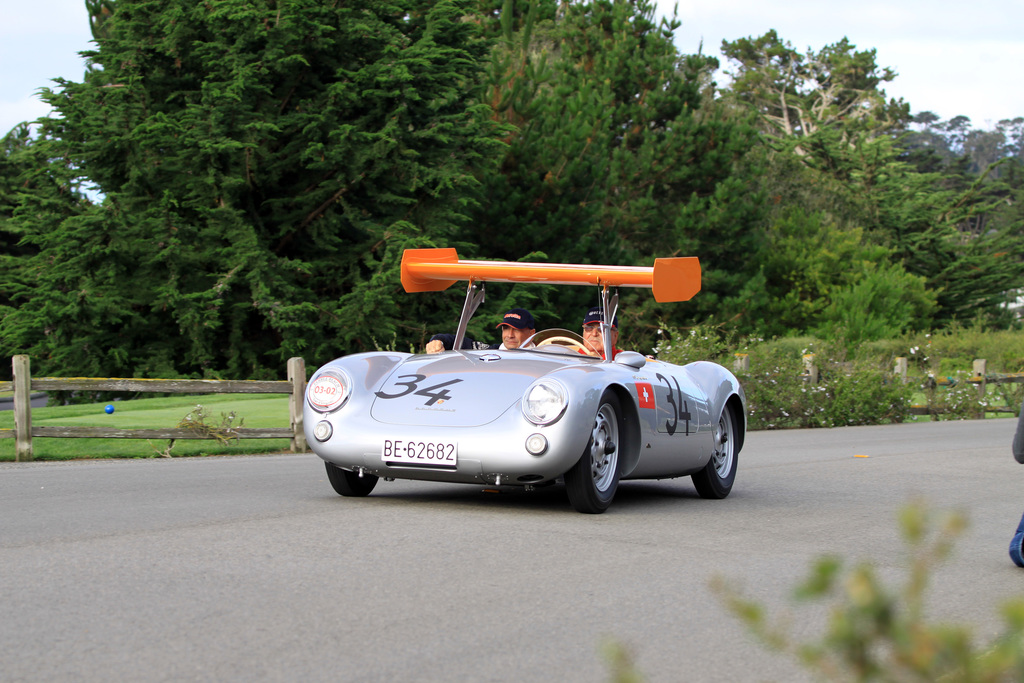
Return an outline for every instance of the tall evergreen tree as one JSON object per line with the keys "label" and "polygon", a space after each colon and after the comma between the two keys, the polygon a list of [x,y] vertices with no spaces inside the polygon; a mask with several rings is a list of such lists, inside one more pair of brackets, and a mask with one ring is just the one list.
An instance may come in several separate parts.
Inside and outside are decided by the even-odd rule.
{"label": "tall evergreen tree", "polygon": [[[81,180],[72,169],[48,157],[49,148],[33,137],[29,123],[21,123],[0,140],[0,320],[5,321],[14,314],[19,302],[39,292],[41,260],[36,258],[40,250],[26,237],[52,221],[80,215],[89,209],[91,202],[83,190]],[[8,367],[0,375],[10,374]]]}
{"label": "tall evergreen tree", "polygon": [[[894,70],[877,66],[875,49],[859,51],[845,38],[818,51],[798,52],[773,29],[761,36],[723,42],[722,51],[732,65],[730,92],[733,97],[752,106],[759,114],[767,132],[780,137],[799,137],[810,136],[823,129],[837,126],[846,131],[884,131],[899,128],[909,117],[909,106],[901,100],[888,99],[881,86],[897,77]],[[796,152],[803,153],[798,145]]]}
{"label": "tall evergreen tree", "polygon": [[39,251],[31,265],[41,286],[36,294],[19,293],[18,307],[2,323],[3,352],[31,352],[44,370],[89,374],[279,376],[284,358],[300,354],[313,362],[386,343],[419,342],[439,300],[401,296],[396,268],[403,248],[447,240],[474,202],[476,175],[498,155],[500,130],[479,104],[476,88],[488,44],[462,1],[366,0],[334,4],[308,0],[122,0],[94,4],[104,21],[93,23],[99,47],[86,55],[91,66],[82,83],[63,81],[44,97],[60,114],[42,129],[48,155],[96,183],[104,198],[102,205],[76,216],[19,221],[18,228]]}
{"label": "tall evergreen tree", "polygon": [[[537,251],[556,262],[649,265],[655,256],[700,256],[704,270],[704,289],[690,305],[659,308],[650,297],[622,291],[624,342],[635,346],[647,341],[660,316],[701,316],[739,311],[759,244],[749,228],[759,209],[743,166],[755,137],[746,120],[723,117],[711,104],[706,88],[714,61],[699,55],[680,55],[673,43],[676,19],[657,20],[653,2],[596,1],[564,3],[552,21],[539,11],[536,23],[523,22],[519,33],[508,23],[488,76],[486,97],[499,119],[517,125],[498,173],[484,177],[486,200],[465,235],[485,256],[515,260]],[[563,291],[540,304],[550,310],[544,324],[577,327],[583,308],[596,301],[593,291]]]}
{"label": "tall evergreen tree", "polygon": [[[851,335],[856,340],[867,334],[889,334],[982,315],[998,318],[1007,289],[1018,287],[1024,272],[1024,246],[1020,227],[990,225],[990,229],[976,229],[994,205],[993,188],[976,178],[964,183],[949,175],[937,150],[917,155],[912,166],[898,138],[903,134],[908,108],[904,102],[888,100],[880,86],[896,75],[876,65],[874,50],[858,52],[845,40],[802,56],[771,31],[764,36],[723,43],[723,51],[736,65],[726,100],[751,107],[761,118],[772,170],[762,178],[763,187],[772,199],[766,229],[770,243],[784,243],[794,227],[807,234],[808,225],[818,226],[811,242],[828,243],[838,229],[865,242],[858,252],[871,258],[854,258],[832,263],[836,253],[823,251],[809,271],[829,274],[819,287],[804,288],[808,281],[793,272],[777,250],[770,251],[764,272],[768,311],[795,297],[804,304],[782,317],[773,314],[766,321],[770,332],[782,333],[777,327],[785,319],[790,331],[839,330],[844,315],[861,326],[862,334]],[[904,299],[897,305],[878,305],[880,293]],[[885,320],[864,318],[863,312],[872,309]]]}

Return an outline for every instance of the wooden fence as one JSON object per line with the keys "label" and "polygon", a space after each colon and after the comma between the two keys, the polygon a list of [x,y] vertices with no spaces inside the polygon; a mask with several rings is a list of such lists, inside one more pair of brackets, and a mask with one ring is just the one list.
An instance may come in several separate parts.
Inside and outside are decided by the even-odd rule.
{"label": "wooden fence", "polygon": [[[1024,383],[1024,373],[987,373],[987,359],[974,359],[972,369],[972,375],[966,378],[966,382],[976,385],[979,401],[985,401],[988,384],[1015,383]],[[901,357],[896,359],[894,373],[902,378],[905,383],[907,381],[908,359]],[[1017,406],[984,406],[981,410],[982,414],[987,413],[1009,413],[1016,414]],[[927,406],[912,406],[910,411],[914,414],[930,414],[934,412]],[[950,379],[945,377],[932,378],[936,386],[947,386],[951,384]]]}
{"label": "wooden fence", "polygon": [[[1012,383],[1024,383],[1024,373],[987,373],[987,359],[977,359],[973,361],[972,375],[964,381],[977,386],[978,400],[984,402],[989,384]],[[813,385],[819,382],[820,369],[816,362],[814,354],[805,354],[803,357],[804,369],[802,376]],[[894,365],[893,374],[901,378],[904,383],[908,381],[909,360],[904,357],[896,357]],[[742,353],[736,353],[734,363],[734,370],[739,373],[749,371],[749,355]],[[983,413],[1017,413],[1017,406],[983,406]],[[915,405],[910,407],[910,414],[925,415],[936,413],[935,409],[928,406]],[[946,377],[931,378],[935,386],[949,386],[953,383]]]}
{"label": "wooden fence", "polygon": [[290,438],[292,452],[305,452],[306,446],[303,428],[302,405],[306,379],[304,359],[295,357],[287,361],[287,381],[230,380],[187,380],[103,378],[31,378],[29,356],[19,355],[12,358],[13,382],[0,382],[0,392],[13,390],[14,429],[0,429],[0,438],[16,438],[15,461],[28,461],[33,459],[32,438],[121,438],[144,439],[206,439],[219,437],[182,428],[158,429],[118,429],[94,427],[31,426],[31,399],[32,391],[111,391],[196,394],[205,393],[235,393],[239,394],[278,393],[289,394],[290,428],[231,428],[230,438],[246,439],[259,438]]}

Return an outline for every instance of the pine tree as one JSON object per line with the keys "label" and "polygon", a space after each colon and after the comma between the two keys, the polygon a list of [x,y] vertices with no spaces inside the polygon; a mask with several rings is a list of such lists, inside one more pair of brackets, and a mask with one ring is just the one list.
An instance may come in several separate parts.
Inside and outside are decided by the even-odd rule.
{"label": "pine tree", "polygon": [[[1024,247],[1020,226],[985,224],[999,197],[995,186],[976,176],[966,181],[944,166],[938,152],[907,154],[904,146],[908,104],[888,99],[880,86],[896,77],[893,71],[876,66],[874,50],[858,51],[845,39],[803,56],[772,32],[763,36],[724,43],[723,52],[736,64],[725,100],[750,107],[760,117],[771,169],[760,182],[771,199],[765,231],[770,243],[785,243],[790,228],[802,230],[808,243],[829,243],[842,233],[864,243],[837,262],[833,251],[821,250],[817,259],[807,251],[802,276],[778,250],[768,250],[764,270],[764,332],[779,334],[827,329],[838,332],[843,315],[859,322],[863,334],[888,334],[982,316],[999,320],[1007,290],[1021,286],[1024,275]],[[880,307],[870,300],[881,292],[897,292],[904,300]],[[872,309],[887,320],[865,319],[863,313]],[[917,137],[921,149],[935,146]],[[800,306],[785,307],[784,301],[800,301]]]}
{"label": "pine tree", "polygon": [[312,0],[118,0],[95,26],[99,47],[86,55],[91,68],[81,83],[63,81],[44,97],[60,114],[42,129],[48,154],[96,184],[104,202],[80,215],[16,223],[39,252],[32,260],[42,286],[36,295],[19,294],[18,309],[3,320],[4,353],[27,352],[41,359],[40,368],[87,374],[279,376],[286,357],[303,354],[311,363],[385,343],[418,343],[442,300],[401,296],[397,267],[403,247],[442,244],[465,219],[476,197],[476,175],[498,155],[500,130],[479,104],[476,88],[488,45],[463,2],[364,1],[328,4]]}
{"label": "pine tree", "polygon": [[[753,130],[744,117],[728,118],[711,105],[709,76],[715,61],[699,55],[680,55],[672,41],[678,20],[656,20],[653,2],[600,1],[564,3],[553,21],[541,10],[532,26],[526,19],[518,33],[508,24],[488,75],[486,98],[500,120],[517,125],[498,173],[483,177],[486,199],[465,239],[479,245],[481,255],[516,261],[536,251],[556,262],[642,265],[664,256],[700,256],[704,270],[704,289],[689,305],[658,308],[649,296],[623,291],[624,344],[644,346],[661,315],[699,317],[739,309],[757,248],[757,239],[748,229],[759,210],[744,164],[754,140]],[[546,310],[545,326],[576,327],[596,297],[592,291],[561,291],[540,303]]]}

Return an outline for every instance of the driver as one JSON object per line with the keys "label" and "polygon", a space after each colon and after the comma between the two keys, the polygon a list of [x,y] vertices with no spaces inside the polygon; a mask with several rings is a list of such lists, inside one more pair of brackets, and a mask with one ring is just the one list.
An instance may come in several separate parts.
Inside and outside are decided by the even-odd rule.
{"label": "driver", "polygon": [[[462,349],[477,350],[503,350],[533,347],[532,342],[524,347],[523,343],[536,332],[534,318],[525,308],[514,308],[505,313],[501,322],[495,327],[501,329],[502,340],[500,344],[488,344],[467,338],[463,340]],[[454,344],[455,335],[449,334],[435,334],[424,348],[427,354],[439,353],[444,350],[451,350]]]}
{"label": "driver", "polygon": [[[587,355],[605,358],[601,328],[604,320],[603,309],[599,307],[595,307],[588,310],[584,317],[582,325],[583,331],[582,335],[587,347]],[[611,327],[612,359],[621,351],[615,347],[618,339],[617,315],[613,317]]]}

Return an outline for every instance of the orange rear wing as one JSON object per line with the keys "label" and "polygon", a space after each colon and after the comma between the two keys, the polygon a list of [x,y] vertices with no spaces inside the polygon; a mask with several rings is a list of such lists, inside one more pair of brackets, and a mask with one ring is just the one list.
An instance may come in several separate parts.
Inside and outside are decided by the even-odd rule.
{"label": "orange rear wing", "polygon": [[698,257],[657,258],[653,267],[581,265],[467,260],[460,260],[454,248],[431,249],[408,249],[404,252],[401,267],[401,281],[406,292],[442,291],[458,281],[513,282],[575,285],[586,284],[615,287],[643,287],[652,289],[657,302],[687,301],[701,289],[701,269]]}

